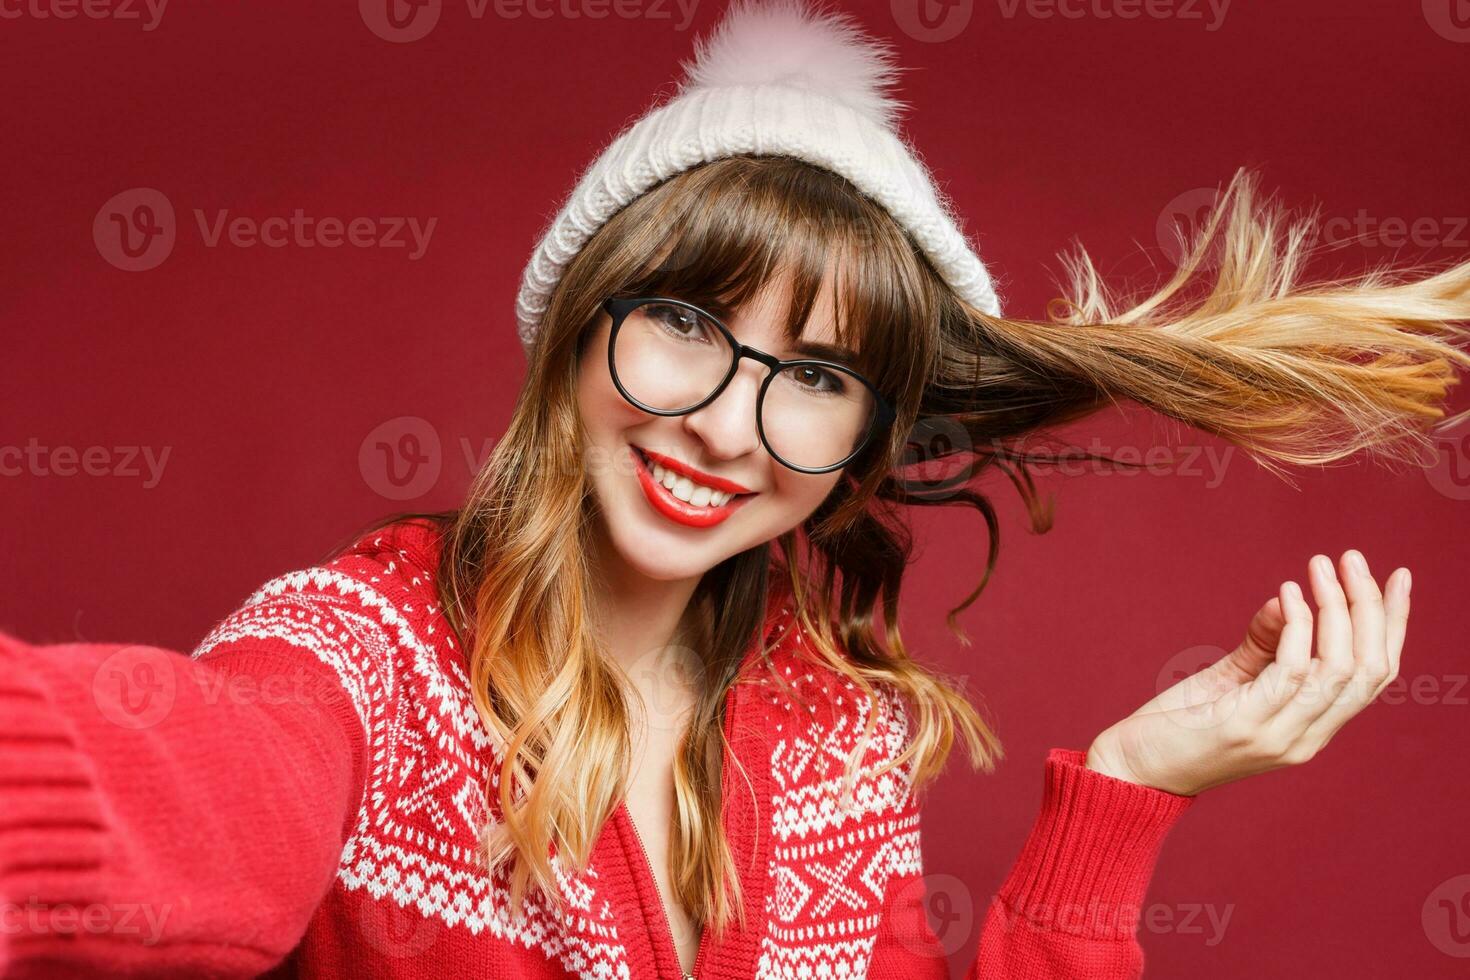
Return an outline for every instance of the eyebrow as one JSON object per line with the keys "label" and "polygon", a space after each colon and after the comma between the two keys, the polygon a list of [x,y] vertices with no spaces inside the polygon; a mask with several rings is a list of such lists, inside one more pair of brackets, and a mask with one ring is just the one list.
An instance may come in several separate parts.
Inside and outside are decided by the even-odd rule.
{"label": "eyebrow", "polygon": [[814,341],[802,341],[792,346],[791,350],[804,357],[816,358],[840,362],[850,366],[857,363],[857,353],[851,349],[843,346]]}
{"label": "eyebrow", "polygon": [[[814,358],[833,361],[855,368],[859,360],[857,352],[848,347],[816,341],[798,341],[789,348],[794,354],[807,358]],[[734,309],[714,298],[706,298],[702,301],[681,300],[712,315],[729,327],[729,319]],[[791,357],[782,359],[796,359]]]}

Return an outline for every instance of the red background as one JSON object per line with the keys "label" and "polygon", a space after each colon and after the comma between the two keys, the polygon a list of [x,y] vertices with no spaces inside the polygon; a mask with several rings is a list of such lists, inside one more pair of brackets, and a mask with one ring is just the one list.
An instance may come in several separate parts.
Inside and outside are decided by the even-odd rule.
{"label": "red background", "polygon": [[[170,5],[152,31],[135,19],[41,17],[29,0],[0,23],[7,177],[0,185],[0,311],[5,355],[0,383],[0,446],[107,447],[93,469],[119,468],[127,445],[170,452],[156,487],[139,475],[61,475],[29,464],[0,478],[6,573],[0,625],[33,641],[139,641],[184,650],[267,577],[312,561],[357,526],[389,510],[453,505],[485,450],[502,431],[525,366],[514,336],[514,290],[540,229],[614,130],[644,111],[724,5],[705,0],[685,26],[677,8],[651,0],[595,20],[591,0],[512,17],[450,1],[422,40],[390,44],[348,3]],[[962,511],[924,516],[924,556],[911,576],[905,622],[910,643],[982,694],[1009,752],[992,778],[953,764],[927,804],[929,888],[961,916],[940,926],[959,970],[977,939],[964,904],[982,912],[1033,819],[1047,746],[1078,747],[1148,698],[1191,647],[1231,648],[1254,610],[1315,554],[1361,548],[1380,581],[1400,563],[1414,571],[1414,606],[1400,682],[1309,763],[1207,792],[1167,841],[1140,934],[1153,977],[1464,976],[1468,961],[1440,899],[1459,904],[1457,928],[1469,931],[1470,851],[1463,601],[1470,466],[1465,438],[1442,440],[1437,468],[1395,472],[1361,463],[1298,473],[1294,489],[1214,439],[1133,412],[1094,419],[1074,434],[1108,453],[1140,452],[1170,437],[1205,454],[1154,474],[1047,476],[1059,509],[1052,533],[1029,535],[1008,483],[986,485],[1003,507],[1004,548],[996,580],[963,620],[976,645],[960,648],[940,622],[980,574],[983,525]],[[1128,20],[1076,2],[1072,18],[1035,3],[955,4],[969,24],[947,41],[915,29],[912,0],[847,6],[901,51],[908,130],[953,198],[1017,315],[1041,316],[1063,250],[1081,240],[1111,281],[1145,285],[1164,273],[1155,224],[1173,199],[1252,165],[1289,205],[1371,222],[1370,231],[1428,220],[1420,241],[1345,247],[1342,264],[1464,256],[1469,42],[1445,2],[1361,5],[1322,0],[1231,4],[1224,18],[1185,0]],[[213,215],[438,218],[426,253],[413,261],[402,248],[205,247],[193,209]],[[134,187],[160,190],[178,213],[176,247],[156,269],[126,272],[106,262],[91,229],[105,202]],[[388,500],[382,466],[359,452],[377,427],[409,415],[439,436],[439,479],[411,500]]]}

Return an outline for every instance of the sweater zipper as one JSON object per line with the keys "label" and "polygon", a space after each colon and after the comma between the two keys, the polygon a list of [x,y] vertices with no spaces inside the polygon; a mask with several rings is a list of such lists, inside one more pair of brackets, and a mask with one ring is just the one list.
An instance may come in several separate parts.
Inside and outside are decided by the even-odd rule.
{"label": "sweater zipper", "polygon": [[[675,964],[679,964],[678,950],[673,937],[671,921],[659,893],[656,880],[653,875],[651,862],[646,847],[635,823],[625,805],[624,813],[628,824],[632,830],[642,856],[654,899],[658,905],[663,921],[668,950]],[[697,973],[703,960],[707,938],[707,929],[701,928],[700,936],[693,973],[684,973],[680,967],[682,980],[697,980]]]}

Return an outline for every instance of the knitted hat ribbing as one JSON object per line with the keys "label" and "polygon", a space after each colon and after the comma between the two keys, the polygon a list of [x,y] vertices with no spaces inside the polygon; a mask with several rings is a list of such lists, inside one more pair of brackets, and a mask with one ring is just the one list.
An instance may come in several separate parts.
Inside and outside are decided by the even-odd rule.
{"label": "knitted hat ribbing", "polygon": [[571,259],[615,212],[669,176],[713,160],[739,154],[793,156],[843,175],[884,208],[904,227],[958,296],[988,314],[1000,315],[1000,305],[989,273],[965,237],[952,206],[896,128],[902,105],[888,94],[898,71],[888,46],[863,34],[848,14],[813,11],[806,0],[734,0],[708,41],[696,42],[696,57],[676,94],[622,131],[585,172],[543,235],[524,272],[517,300],[518,334],[529,352],[552,292]]}

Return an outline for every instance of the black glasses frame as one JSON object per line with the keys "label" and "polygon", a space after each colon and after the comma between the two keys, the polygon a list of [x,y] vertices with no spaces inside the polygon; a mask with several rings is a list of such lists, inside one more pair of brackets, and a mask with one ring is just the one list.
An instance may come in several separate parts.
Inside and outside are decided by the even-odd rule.
{"label": "black glasses frame", "polygon": [[[832,472],[847,465],[868,447],[874,434],[890,426],[895,418],[895,410],[871,382],[848,366],[837,362],[811,358],[784,360],[739,342],[719,318],[687,301],[657,296],[645,296],[630,298],[608,298],[602,305],[612,320],[607,349],[608,365],[613,383],[623,397],[640,410],[660,416],[681,416],[699,410],[719,397],[736,374],[742,358],[751,358],[767,366],[768,370],[759,390],[756,407],[757,428],[762,443],[773,458],[788,468],[804,473],[817,474]],[[656,409],[639,401],[623,385],[617,374],[614,355],[616,338],[624,319],[633,309],[651,302],[681,307],[707,319],[722,332],[733,353],[730,366],[724,378],[706,398],[691,407],[674,410]],[[781,370],[795,366],[814,366],[835,370],[863,384],[875,398],[876,410],[867,431],[851,453],[837,463],[818,468],[800,466],[781,457],[771,445],[764,430],[763,403],[769,385]]]}

